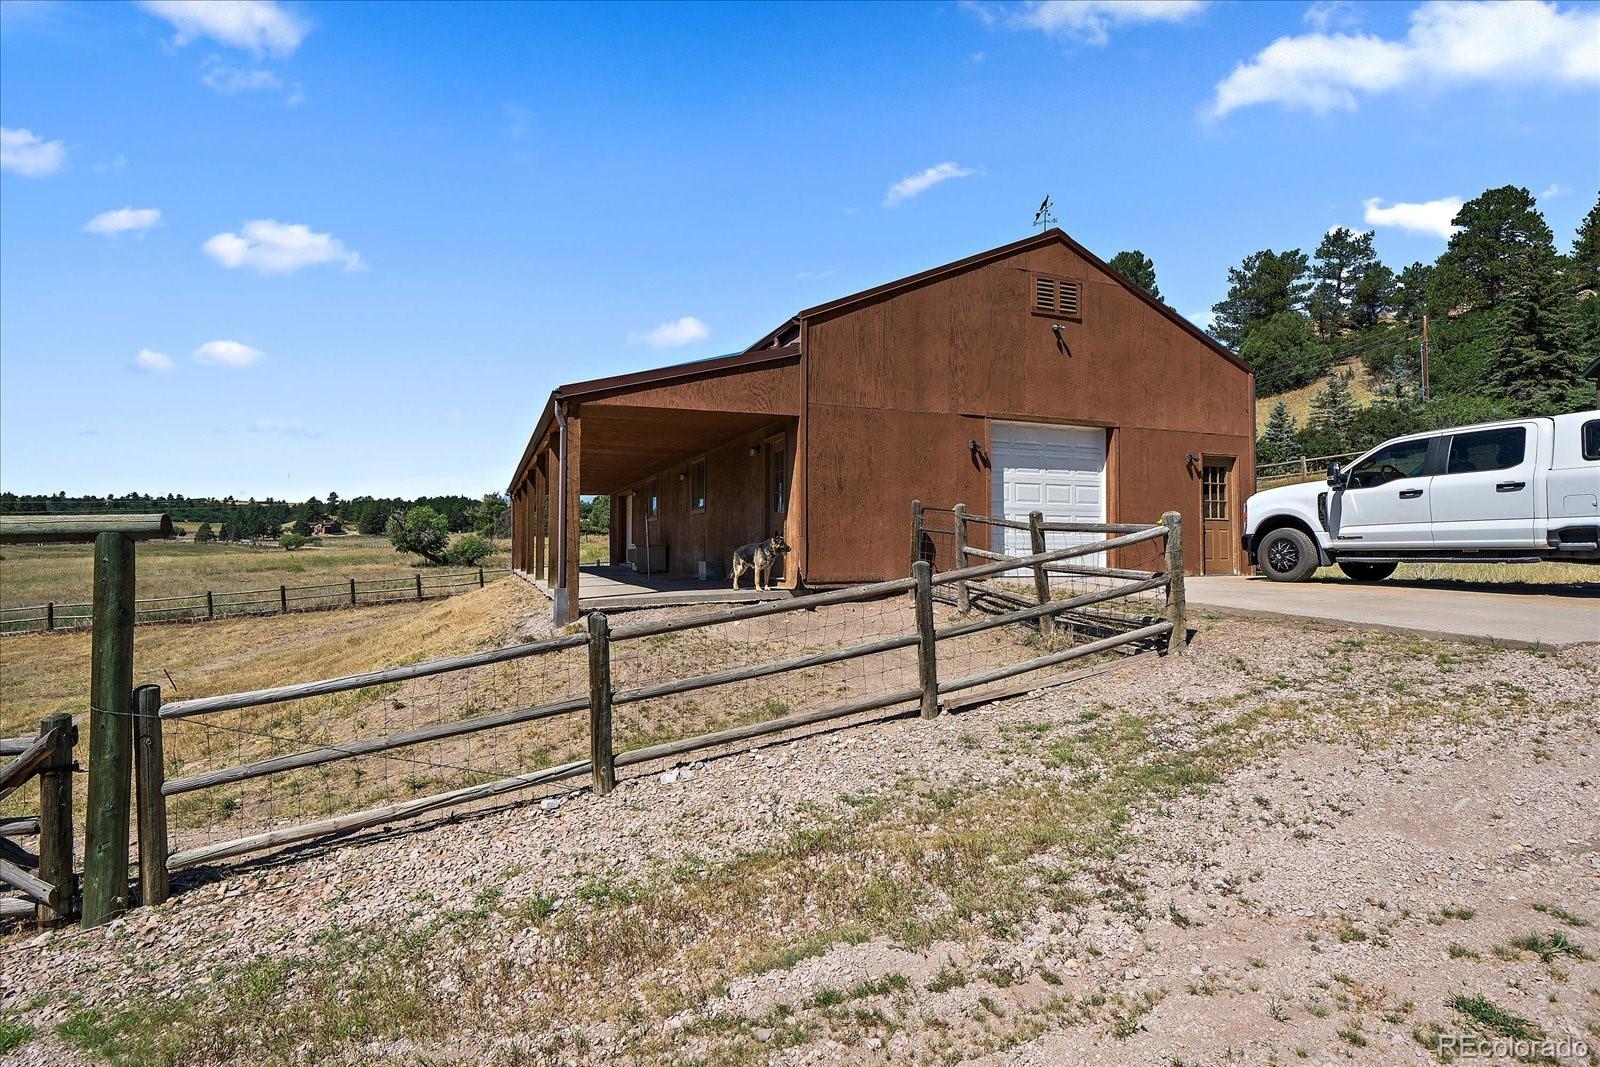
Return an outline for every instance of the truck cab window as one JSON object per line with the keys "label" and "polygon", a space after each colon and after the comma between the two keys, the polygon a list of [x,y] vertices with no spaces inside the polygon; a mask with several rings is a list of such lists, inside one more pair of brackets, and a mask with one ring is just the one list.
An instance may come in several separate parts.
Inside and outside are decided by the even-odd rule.
{"label": "truck cab window", "polygon": [[1526,429],[1522,427],[1508,427],[1454,435],[1451,440],[1445,474],[1475,473],[1501,470],[1517,466],[1523,462],[1526,450]]}
{"label": "truck cab window", "polygon": [[1421,476],[1425,470],[1429,446],[1429,438],[1394,443],[1382,448],[1351,468],[1347,484],[1349,488],[1372,488],[1397,479]]}
{"label": "truck cab window", "polygon": [[1584,460],[1600,460],[1600,420],[1591,420],[1584,423],[1581,429],[1581,452]]}

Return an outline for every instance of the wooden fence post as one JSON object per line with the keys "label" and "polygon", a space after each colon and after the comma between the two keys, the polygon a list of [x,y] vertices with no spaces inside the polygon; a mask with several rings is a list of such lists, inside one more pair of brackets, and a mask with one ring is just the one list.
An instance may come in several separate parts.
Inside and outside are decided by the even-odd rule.
{"label": "wooden fence post", "polygon": [[53,631],[55,625],[54,621],[55,611],[55,607],[54,602],[48,602],[46,608],[46,627],[47,631]]}
{"label": "wooden fence post", "polygon": [[913,564],[922,558],[922,543],[924,535],[924,507],[920,500],[912,500],[912,509],[911,552],[910,559]]}
{"label": "wooden fence post", "polygon": [[1168,637],[1167,650],[1168,654],[1181,655],[1185,651],[1187,636],[1186,605],[1184,581],[1181,517],[1178,512],[1170,511],[1163,514],[1161,522],[1167,528],[1166,547],[1166,571],[1168,576],[1166,615],[1173,628]]}
{"label": "wooden fence post", "polygon": [[[1031,552],[1036,555],[1046,552],[1046,544],[1042,512],[1034,511],[1029,513],[1029,526],[1031,542]],[[1037,600],[1040,606],[1047,604],[1051,598],[1051,593],[1049,577],[1045,563],[1034,564],[1034,577]],[[1047,639],[1053,638],[1055,630],[1055,619],[1049,615],[1042,615],[1039,620],[1041,635]]]}
{"label": "wooden fence post", "polygon": [[478,572],[478,580],[480,588],[485,587],[485,581],[484,568],[479,565]]}
{"label": "wooden fence post", "polygon": [[353,607],[357,604],[357,591],[356,580],[352,577],[349,582],[350,588],[350,602]]}
{"label": "wooden fence post", "polygon": [[124,534],[111,532],[96,535],[90,709],[90,756],[82,915],[85,927],[107,922],[127,909],[131,765],[134,598],[134,541]]}
{"label": "wooden fence post", "polygon": [[73,762],[72,752],[76,739],[76,729],[69,714],[47,716],[41,724],[41,733],[59,730],[47,761],[39,772],[40,789],[39,840],[39,879],[57,888],[60,906],[54,910],[40,906],[37,913],[38,926],[52,926],[71,919],[75,913],[77,890],[74,873],[74,842],[72,818],[73,789],[72,784]]}
{"label": "wooden fence post", "polygon": [[[957,503],[954,507],[954,522],[955,556],[953,567],[958,570],[967,566],[968,531],[966,509],[964,503]],[[963,613],[970,611],[970,589],[966,578],[956,582],[956,608]]]}
{"label": "wooden fence post", "polygon": [[918,559],[911,568],[916,584],[914,592],[916,619],[918,634],[918,663],[922,718],[931,719],[939,714],[936,656],[936,637],[934,623],[932,592],[932,566],[928,561]]}
{"label": "wooden fence post", "polygon": [[214,597],[212,591],[208,590],[206,593],[206,598],[207,620],[214,619],[215,615]]}
{"label": "wooden fence post", "polygon": [[415,575],[416,591],[416,599],[420,601],[423,597],[422,586],[422,577],[420,572]]}
{"label": "wooden fence post", "polygon": [[604,796],[615,787],[615,765],[612,726],[612,692],[609,655],[609,621],[602,612],[594,611],[589,614],[590,639],[588,648],[589,664],[591,757],[594,793]]}
{"label": "wooden fence post", "polygon": [[286,614],[288,610],[287,605],[287,594],[286,585],[280,585],[280,613]]}
{"label": "wooden fence post", "polygon": [[167,811],[162,789],[164,774],[162,729],[159,714],[161,702],[159,685],[143,685],[134,691],[135,768],[141,899],[145,906],[156,906],[167,900],[169,895]]}

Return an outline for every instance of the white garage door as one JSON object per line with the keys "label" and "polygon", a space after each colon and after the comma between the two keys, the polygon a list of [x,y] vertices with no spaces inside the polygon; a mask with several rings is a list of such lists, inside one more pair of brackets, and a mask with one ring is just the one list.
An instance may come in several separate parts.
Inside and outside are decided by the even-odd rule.
{"label": "white garage door", "polygon": [[[1105,429],[996,421],[991,423],[992,515],[1027,523],[1031,511],[1041,511],[1046,522],[1105,523],[1105,477],[1107,438]],[[1007,529],[1004,550],[1008,555],[1026,555],[1032,552],[1028,531]],[[1054,549],[1073,543],[1103,539],[1104,534],[1047,534],[1047,548]],[[1102,556],[1084,557],[1085,565],[1104,566]]]}

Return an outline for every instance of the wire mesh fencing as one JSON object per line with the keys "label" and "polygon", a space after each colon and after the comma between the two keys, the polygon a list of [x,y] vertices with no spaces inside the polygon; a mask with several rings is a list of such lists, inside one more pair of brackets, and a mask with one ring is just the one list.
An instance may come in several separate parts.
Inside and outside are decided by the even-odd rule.
{"label": "wire mesh fencing", "polygon": [[[202,592],[136,600],[135,624],[187,622],[230,617],[271,615],[446,597],[475,588],[511,573],[505,566],[450,572],[419,571],[407,576],[379,579],[343,579],[306,585]],[[0,607],[0,635],[82,629],[92,625],[92,603],[51,602],[37,605]]]}
{"label": "wire mesh fencing", "polygon": [[308,685],[169,704],[161,710],[163,796],[167,807],[168,845],[179,868],[185,852],[223,842],[253,839],[365,811],[447,794],[540,771],[580,757],[586,749],[586,722],[576,713],[587,707],[587,660],[580,636]]}
{"label": "wire mesh fencing", "polygon": [[[138,851],[146,877],[287,844],[385,823],[587,776],[602,795],[614,784],[619,769],[820,725],[912,710],[930,718],[951,693],[969,704],[993,692],[990,683],[1015,679],[1064,664],[1172,645],[1167,635],[1184,633],[1176,518],[1170,525],[1028,528],[1030,549],[1057,533],[1065,543],[1017,556],[968,547],[979,563],[934,574],[927,560],[916,560],[912,577],[756,604],[708,609],[657,609],[618,620],[591,613],[587,630],[483,652],[271,689],[171,702],[139,698],[140,820],[158,835]],[[952,554],[959,557],[965,534],[959,521],[952,529]]]}

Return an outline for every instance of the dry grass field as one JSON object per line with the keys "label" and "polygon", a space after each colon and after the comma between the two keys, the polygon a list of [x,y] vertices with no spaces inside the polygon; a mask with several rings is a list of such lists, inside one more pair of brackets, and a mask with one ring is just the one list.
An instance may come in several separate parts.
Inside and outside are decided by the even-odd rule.
{"label": "dry grass field", "polygon": [[[197,544],[190,540],[140,543],[136,559],[136,596],[144,598],[301,585],[354,578],[361,580],[404,576],[421,564],[416,556],[397,552],[383,536],[344,535],[324,537],[321,543],[288,553],[273,543],[246,545],[217,543]],[[89,545],[41,545],[37,546],[5,546],[0,552],[0,607],[88,601],[92,594],[92,551]],[[509,559],[509,541],[501,540],[485,565],[506,566]]]}
{"label": "dry grass field", "polygon": [[[1264,431],[1274,407],[1279,400],[1284,401],[1289,412],[1302,427],[1306,425],[1310,410],[1312,398],[1324,387],[1325,378],[1305,386],[1278,394],[1258,398],[1256,406],[1256,431],[1258,436]],[[1375,395],[1375,386],[1358,360],[1352,360],[1334,367],[1330,373],[1354,372],[1351,392],[1357,407],[1363,407],[1371,405]]]}

